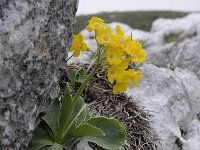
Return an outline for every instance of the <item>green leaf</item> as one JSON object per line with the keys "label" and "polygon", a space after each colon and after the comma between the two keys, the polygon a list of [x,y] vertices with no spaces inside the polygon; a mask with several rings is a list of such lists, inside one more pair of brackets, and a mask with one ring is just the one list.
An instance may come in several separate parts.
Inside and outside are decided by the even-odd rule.
{"label": "green leaf", "polygon": [[76,142],[80,140],[82,137],[89,136],[104,136],[105,134],[100,129],[96,127],[86,123],[87,124],[82,124],[78,127],[74,129],[73,130],[72,132],[67,135],[67,138],[66,136],[64,141],[66,142],[63,144],[62,144],[64,148],[68,149],[72,149],[72,148]]}
{"label": "green leaf", "polygon": [[102,147],[106,149],[113,150],[111,149],[116,149],[122,146],[124,143],[126,135],[126,131],[124,127],[116,120],[115,119],[111,119],[103,117],[95,117],[88,120],[87,123],[92,125],[100,129],[104,132],[105,136],[101,137],[86,137],[85,139],[89,141],[93,142]]}
{"label": "green leaf", "polygon": [[76,74],[76,79],[83,77],[84,73],[84,72],[83,68],[82,68],[78,70]]}
{"label": "green leaf", "polygon": [[76,122],[76,126],[78,126],[84,122],[89,115],[89,111],[87,107],[88,106],[86,106],[78,117],[78,118]]}
{"label": "green leaf", "polygon": [[[85,102],[83,98],[81,97],[79,97],[79,98],[74,109],[73,113],[71,117],[71,121],[72,120],[75,118],[77,118],[77,126],[83,121],[84,121],[87,115],[87,112]],[[82,110],[81,112],[79,111]],[[83,107],[84,105],[84,109]]]}
{"label": "green leaf", "polygon": [[51,146],[45,146],[39,149],[40,150],[46,150]]}
{"label": "green leaf", "polygon": [[42,148],[42,147],[49,146],[53,145],[53,143],[45,130],[40,128],[36,128],[33,133],[33,136],[28,146],[28,150],[38,150]]}
{"label": "green leaf", "polygon": [[80,96],[76,104],[72,114],[69,121],[67,122],[69,123],[65,126],[64,131],[63,137],[64,136],[65,136],[69,130],[70,129],[71,131],[71,127],[75,127],[79,125],[80,123],[84,121],[87,115],[86,106],[84,99],[81,97]]}
{"label": "green leaf", "polygon": [[43,119],[40,123],[41,127],[42,128],[46,131],[48,135],[51,139],[53,142],[55,138],[54,139],[54,135],[51,128],[50,127]]}
{"label": "green leaf", "polygon": [[65,148],[67,150],[71,150],[75,144],[76,143],[81,139],[77,138],[74,138],[76,139],[71,139],[66,141],[66,142],[62,144],[63,148]]}
{"label": "green leaf", "polygon": [[72,69],[68,69],[70,70],[67,70],[67,75],[70,81],[71,80],[73,82],[77,81],[76,80],[76,71]]}
{"label": "green leaf", "polygon": [[62,136],[63,137],[67,136],[68,132],[75,127],[76,127],[76,122],[78,119],[78,118],[86,107],[86,104],[82,102],[85,101],[81,98],[80,97],[76,105],[72,115],[69,121],[64,130],[64,132]]}
{"label": "green leaf", "polygon": [[52,146],[47,149],[48,150],[63,150],[63,149],[62,145],[56,143],[55,142]]}
{"label": "green leaf", "polygon": [[105,136],[104,132],[98,128],[90,124],[86,123],[82,124],[78,127],[73,130],[70,134],[70,136],[74,138],[77,137],[93,136]]}
{"label": "green leaf", "polygon": [[64,97],[62,103],[60,114],[60,119],[59,117],[60,123],[60,125],[61,123],[62,125],[69,116],[70,112],[69,108],[70,110],[72,103],[73,103],[72,98],[70,91],[70,88],[68,83],[66,83],[65,91],[64,93]]}
{"label": "green leaf", "polygon": [[85,73],[83,68],[82,68],[78,70],[76,74],[76,84],[78,82],[79,83],[83,83],[87,77],[88,76],[83,73]]}
{"label": "green leaf", "polygon": [[86,105],[83,98],[81,97],[79,97],[79,99],[76,104],[73,112],[68,124],[66,126],[64,130],[64,132],[62,136],[63,138],[62,137],[62,142],[67,141],[69,141],[67,145],[67,142],[65,145],[69,147],[72,147],[70,146],[68,145],[73,145],[73,140],[77,141],[75,140],[77,139],[72,139],[72,137],[69,137],[69,132],[73,131],[75,128],[85,120],[88,114],[88,112],[86,108]]}
{"label": "green leaf", "polygon": [[83,75],[83,76],[78,78],[77,80],[76,78],[76,82],[81,83],[83,83],[87,77],[87,75]]}
{"label": "green leaf", "polygon": [[[55,99],[55,100],[51,107],[47,112],[45,116],[42,118],[48,125],[52,131],[53,132],[53,136],[52,139],[53,137],[53,141],[57,135],[58,131],[59,122],[58,118],[60,110],[60,103],[58,99]],[[49,134],[52,136],[52,134],[50,132]],[[49,131],[48,128],[45,130]]]}

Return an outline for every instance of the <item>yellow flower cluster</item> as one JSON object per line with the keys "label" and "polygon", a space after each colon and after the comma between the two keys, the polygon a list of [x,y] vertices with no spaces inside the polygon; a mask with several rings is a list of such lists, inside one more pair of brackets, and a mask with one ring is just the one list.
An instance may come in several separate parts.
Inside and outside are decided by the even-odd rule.
{"label": "yellow flower cluster", "polygon": [[140,79],[142,75],[142,71],[136,71],[133,69],[128,69],[128,66],[130,62],[134,62],[135,64],[144,63],[144,62],[146,58],[146,54],[142,47],[141,43],[138,41],[133,41],[130,36],[125,36],[124,33],[119,25],[117,25],[115,29],[115,33],[112,32],[111,27],[107,26],[102,19],[101,19],[97,17],[92,17],[88,22],[87,30],[90,32],[95,30],[95,36],[97,41],[99,45],[105,47],[106,59],[109,65],[108,72],[108,80],[112,85],[115,81],[115,84],[113,88],[113,94],[122,93],[127,90],[127,86],[135,86],[138,84],[138,80]]}
{"label": "yellow flower cluster", "polygon": [[86,44],[85,42],[84,44],[84,39],[82,35],[82,34],[79,33],[78,35],[74,35],[73,37],[73,41],[69,51],[72,52],[73,52],[73,56],[76,57],[78,57],[79,56],[81,51],[86,51],[88,48]]}
{"label": "yellow flower cluster", "polygon": [[[113,92],[114,94],[121,93],[125,92],[128,86],[132,86],[133,87],[137,85],[138,81],[141,77],[143,72],[139,71],[135,71],[134,69],[129,69],[129,67],[128,67],[131,62],[137,65],[137,64],[144,63],[144,62],[146,58],[146,54],[142,47],[141,43],[137,40],[136,41],[132,40],[131,36],[125,36],[123,31],[120,26],[121,25],[117,25],[114,33],[112,30],[108,25],[106,25],[102,19],[97,17],[93,17],[88,21],[88,25],[86,28],[89,32],[93,31],[95,32],[95,36],[98,46],[99,47],[104,49],[103,55],[107,61],[108,67],[107,69],[108,73],[107,78],[108,76],[108,80],[111,84],[115,83],[115,84],[113,88]],[[75,43],[71,45],[74,47],[70,49],[76,49],[77,52],[74,51],[75,56],[78,56],[75,54],[80,54],[80,50],[82,51],[86,49],[86,47],[82,40],[78,41],[78,39]],[[81,42],[81,44],[79,43],[77,42]],[[75,41],[75,36],[74,39]]]}

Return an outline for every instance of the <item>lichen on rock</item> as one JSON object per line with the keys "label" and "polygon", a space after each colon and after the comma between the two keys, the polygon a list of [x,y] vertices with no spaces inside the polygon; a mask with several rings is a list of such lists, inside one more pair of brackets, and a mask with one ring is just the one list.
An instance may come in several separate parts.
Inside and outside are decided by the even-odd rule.
{"label": "lichen on rock", "polygon": [[31,137],[32,132],[38,123],[42,115],[48,108],[52,101],[57,95],[57,83],[58,69],[62,64],[72,39],[73,29],[78,1],[76,0],[26,0],[4,0],[0,2],[0,138],[0,149],[8,150],[17,149],[21,150],[25,149]]}

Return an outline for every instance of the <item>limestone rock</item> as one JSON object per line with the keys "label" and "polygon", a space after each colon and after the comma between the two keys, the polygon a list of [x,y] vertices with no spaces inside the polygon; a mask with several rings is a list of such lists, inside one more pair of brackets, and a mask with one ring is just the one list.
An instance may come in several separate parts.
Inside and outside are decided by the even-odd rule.
{"label": "limestone rock", "polygon": [[[151,42],[150,46],[146,47],[147,57],[147,62],[155,65],[159,67],[174,69],[178,67],[192,71],[200,78],[200,54],[199,56],[200,50],[200,14],[198,13],[193,13],[195,14],[190,14],[185,17],[177,19],[166,19],[160,18],[153,22],[152,27],[150,33],[154,35],[158,35],[162,39],[163,43],[159,43],[159,42],[156,44]],[[171,38],[171,41],[166,42],[166,38]]]}
{"label": "limestone rock", "polygon": [[189,70],[194,72],[199,78],[200,79],[200,47],[200,40],[193,38],[194,39],[186,40],[181,46],[180,44],[180,48],[176,56],[175,55],[174,63],[175,67],[177,66],[181,68]]}
{"label": "limestone rock", "polygon": [[159,68],[153,65],[144,65],[142,68],[144,74],[138,86],[133,89],[129,89],[127,93],[129,96],[132,95],[137,98],[141,105],[142,106],[153,115],[152,121],[152,125],[158,134],[161,139],[161,145],[158,149],[171,150],[178,150],[180,144],[184,149],[186,146],[192,146],[189,143],[191,139],[186,134],[190,135],[190,123],[195,119],[197,115],[200,111],[200,82],[195,74],[192,72],[178,68],[174,71],[167,69],[163,68]]}
{"label": "limestone rock", "polygon": [[87,141],[83,140],[79,141],[74,147],[73,150],[93,150],[89,145]]}
{"label": "limestone rock", "polygon": [[184,143],[183,146],[183,150],[199,150],[200,144],[199,139],[200,141],[200,124],[199,120],[194,119],[190,124],[188,129],[188,133],[186,137],[187,139],[188,137],[187,143]]}
{"label": "limestone rock", "polygon": [[7,0],[1,0],[0,3],[0,149],[5,150],[18,150],[16,149],[25,150],[31,137],[32,132],[38,123],[42,115],[48,108],[52,101],[57,95],[57,88],[58,68],[62,65],[67,49],[68,49],[72,39],[73,30],[73,26],[75,22],[75,17],[78,0]]}

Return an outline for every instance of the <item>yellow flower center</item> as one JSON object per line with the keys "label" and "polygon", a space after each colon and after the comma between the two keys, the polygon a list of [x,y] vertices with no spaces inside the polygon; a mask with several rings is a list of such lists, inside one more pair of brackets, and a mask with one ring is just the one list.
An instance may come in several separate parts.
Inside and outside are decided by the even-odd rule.
{"label": "yellow flower center", "polygon": [[100,26],[100,24],[99,23],[95,23],[93,26],[96,28],[99,28]]}
{"label": "yellow flower center", "polygon": [[113,71],[112,69],[111,74],[113,77],[116,73],[116,71],[114,70]]}
{"label": "yellow flower center", "polygon": [[102,35],[102,37],[103,41],[108,42],[110,38],[108,35]]}
{"label": "yellow flower center", "polygon": [[112,59],[113,59],[115,55],[112,53],[111,52],[109,56],[111,60]]}

